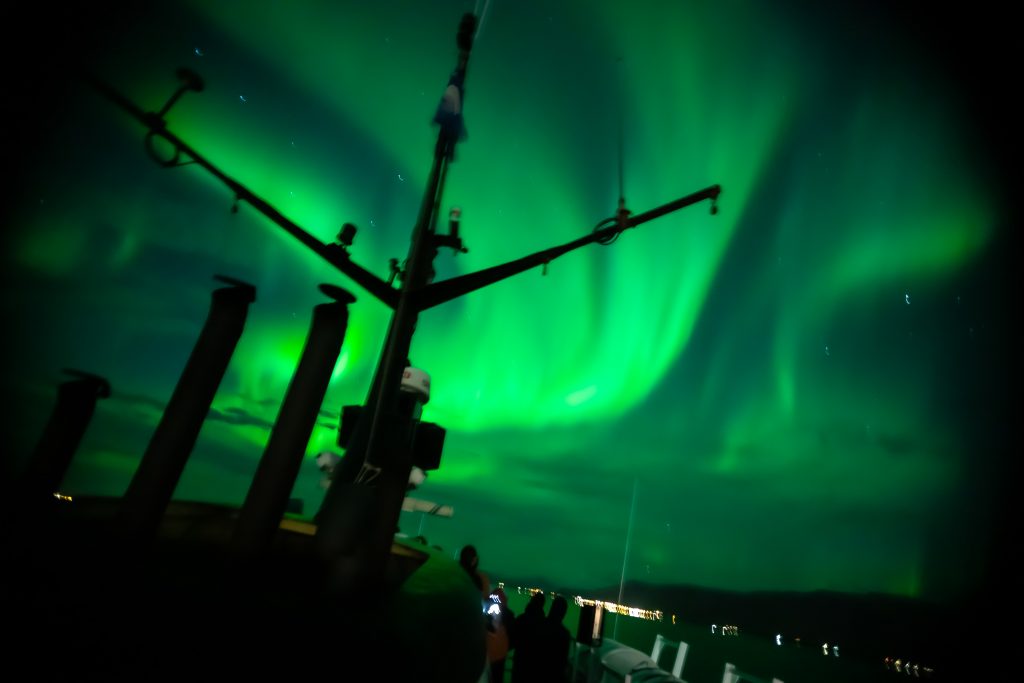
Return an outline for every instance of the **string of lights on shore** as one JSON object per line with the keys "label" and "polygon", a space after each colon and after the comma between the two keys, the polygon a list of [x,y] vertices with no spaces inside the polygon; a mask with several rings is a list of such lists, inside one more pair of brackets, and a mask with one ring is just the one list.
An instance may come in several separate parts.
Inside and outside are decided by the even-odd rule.
{"label": "string of lights on shore", "polygon": [[[591,599],[576,595],[572,598],[577,606],[596,606],[609,612],[640,619],[662,622],[665,616],[662,610],[651,610],[612,602]],[[935,673],[933,668],[921,665],[913,664],[892,657],[886,657],[884,663],[886,669],[923,678],[929,678]],[[730,636],[738,636],[740,632],[739,626],[711,624],[711,633],[715,635]],[[540,588],[516,586],[517,594],[529,594],[546,593],[553,597],[558,594],[553,591],[546,591]],[[839,657],[839,644],[822,643],[822,653],[826,656]],[[775,644],[779,646],[783,645],[783,636],[779,633],[775,638]],[[671,614],[671,624],[677,623],[677,615]],[[799,646],[801,638],[796,638],[794,642]],[[499,582],[499,587],[504,588],[504,582]]]}

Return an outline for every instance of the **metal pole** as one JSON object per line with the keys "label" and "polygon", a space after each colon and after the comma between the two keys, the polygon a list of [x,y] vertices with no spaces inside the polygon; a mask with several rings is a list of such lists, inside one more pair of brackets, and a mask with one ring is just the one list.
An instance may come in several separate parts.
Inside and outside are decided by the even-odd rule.
{"label": "metal pole", "polygon": [[[412,238],[403,284],[388,332],[383,353],[366,406],[344,459],[340,473],[326,493],[317,521],[316,535],[319,552],[329,562],[335,562],[334,587],[344,590],[376,583],[383,579],[412,466],[410,442],[411,416],[399,400],[401,377],[406,366],[419,311],[413,294],[433,278],[433,260],[437,252],[433,237],[437,211],[443,191],[443,179],[457,139],[452,130],[442,125],[435,148],[433,163]],[[460,50],[457,72],[464,78],[475,22],[473,15],[467,13],[462,19],[457,40]]]}
{"label": "metal pole", "polygon": [[397,299],[397,293],[381,279],[352,261],[347,252],[336,245],[324,243],[283,215],[266,201],[242,184],[219,169],[186,143],[167,129],[161,115],[145,112],[102,80],[86,74],[85,79],[102,95],[126,111],[150,130],[146,144],[151,144],[151,137],[163,137],[175,150],[174,160],[162,164],[168,167],[184,165],[176,160],[183,154],[202,167],[224,183],[235,194],[236,200],[247,202],[280,227],[297,239],[305,246],[356,282],[386,305],[394,309]]}

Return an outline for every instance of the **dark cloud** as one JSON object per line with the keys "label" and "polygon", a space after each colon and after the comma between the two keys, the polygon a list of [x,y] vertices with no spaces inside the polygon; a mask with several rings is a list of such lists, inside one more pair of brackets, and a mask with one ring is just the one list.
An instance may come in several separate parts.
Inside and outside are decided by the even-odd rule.
{"label": "dark cloud", "polygon": [[273,427],[273,423],[254,415],[243,409],[234,407],[222,411],[215,408],[211,408],[207,417],[211,420],[220,421],[235,425],[250,426],[254,426],[269,430]]}
{"label": "dark cloud", "polygon": [[[223,422],[230,424],[244,426],[253,426],[269,430],[273,427],[273,423],[242,408],[231,407],[222,410],[215,408],[210,408],[207,418],[211,420]],[[111,397],[126,403],[152,408],[161,412],[166,408],[166,402],[143,394],[115,393]]]}
{"label": "dark cloud", "polygon": [[127,403],[149,407],[162,412],[166,406],[166,401],[141,394],[124,393],[113,391],[110,398],[115,401],[121,401]]}
{"label": "dark cloud", "polygon": [[876,434],[875,441],[879,447],[888,454],[894,456],[905,456],[910,454],[917,450],[917,445],[914,439],[904,435],[886,434]]}

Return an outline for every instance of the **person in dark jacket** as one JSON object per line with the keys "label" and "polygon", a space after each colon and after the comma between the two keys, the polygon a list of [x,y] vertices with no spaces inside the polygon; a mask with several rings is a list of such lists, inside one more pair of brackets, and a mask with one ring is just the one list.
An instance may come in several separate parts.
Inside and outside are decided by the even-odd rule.
{"label": "person in dark jacket", "polygon": [[535,680],[539,683],[566,683],[569,679],[569,658],[572,636],[563,623],[568,607],[567,600],[562,596],[555,596],[546,619],[542,623],[539,633],[538,664],[538,671]]}
{"label": "person in dark jacket", "polygon": [[466,545],[460,550],[459,559],[459,563],[481,593],[482,600],[485,601],[489,599],[490,591],[490,580],[487,574],[483,572],[479,569],[479,556],[476,548],[472,545]]}
{"label": "person in dark jacket", "polygon": [[545,620],[544,610],[545,595],[542,591],[532,595],[522,615],[517,618],[515,624],[512,674],[511,679],[512,683],[533,683],[538,680],[540,675],[539,668],[541,644],[540,643],[541,633]]}

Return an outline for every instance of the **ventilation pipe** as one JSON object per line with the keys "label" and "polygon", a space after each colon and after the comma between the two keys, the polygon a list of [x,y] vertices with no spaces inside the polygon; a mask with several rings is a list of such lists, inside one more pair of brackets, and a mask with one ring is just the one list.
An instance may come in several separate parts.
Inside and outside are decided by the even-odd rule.
{"label": "ventilation pipe", "polygon": [[231,286],[214,290],[209,315],[159,423],[123,498],[116,523],[124,540],[147,544],[155,539],[165,511],[172,497],[244,327],[249,306],[255,299],[256,291],[254,286],[232,278],[217,275],[215,279]]}
{"label": "ventilation pipe", "polygon": [[255,555],[266,551],[270,548],[285,511],[341,349],[348,322],[348,306],[355,301],[355,296],[334,285],[321,284],[320,290],[335,301],[314,306],[312,321],[305,347],[282,404],[268,442],[241,510],[232,540],[233,550],[242,555]]}

